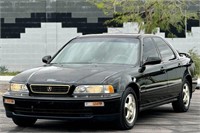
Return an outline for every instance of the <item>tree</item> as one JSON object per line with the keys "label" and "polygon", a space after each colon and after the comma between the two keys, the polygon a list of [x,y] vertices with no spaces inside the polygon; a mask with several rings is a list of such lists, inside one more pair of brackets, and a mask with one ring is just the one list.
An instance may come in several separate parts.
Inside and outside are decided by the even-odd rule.
{"label": "tree", "polygon": [[4,73],[8,71],[8,69],[4,66],[0,66],[0,73]]}
{"label": "tree", "polygon": [[190,49],[188,53],[189,53],[194,62],[195,66],[195,71],[194,72],[196,76],[200,76],[200,56],[196,50],[194,49]]}
{"label": "tree", "polygon": [[170,27],[172,26],[176,28],[178,32],[179,32],[183,31],[186,24],[186,20],[189,19],[196,18],[196,13],[187,10],[188,6],[190,5],[193,0],[187,1],[189,0],[87,0],[91,3],[95,5],[100,9],[107,15],[114,15],[114,18],[110,20],[106,21],[106,24],[117,23],[117,24],[121,24],[125,22],[137,22],[139,26],[139,33],[141,30],[145,30],[145,33],[152,33],[156,32],[157,27],[159,27],[163,30],[171,32],[170,31]]}

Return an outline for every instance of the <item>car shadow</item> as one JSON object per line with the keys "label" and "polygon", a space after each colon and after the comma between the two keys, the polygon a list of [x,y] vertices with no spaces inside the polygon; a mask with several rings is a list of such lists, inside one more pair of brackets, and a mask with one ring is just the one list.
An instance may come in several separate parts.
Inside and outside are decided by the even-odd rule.
{"label": "car shadow", "polygon": [[38,120],[34,126],[30,127],[19,127],[17,126],[13,129],[9,131],[12,132],[27,132],[31,131],[38,132],[81,132],[79,131],[86,132],[96,132],[113,131],[119,131],[119,129],[111,122],[107,122],[103,121],[99,122],[99,121],[86,120],[82,120],[78,121],[79,120],[74,121],[70,121],[54,120]]}
{"label": "car shadow", "polygon": [[[38,120],[34,126],[32,127],[28,127],[24,128],[15,126],[17,127],[9,132],[24,132],[33,131],[38,132],[36,131],[43,132],[85,132],[107,132],[112,131],[112,132],[116,131],[120,131],[120,130],[116,125],[111,122],[107,121],[98,121],[88,120],[72,121],[68,121],[50,120]],[[135,126],[137,126],[137,122],[141,123],[143,121],[147,121],[151,122],[151,119],[155,117],[153,116],[166,117],[170,113],[174,113],[173,109],[171,107],[167,106],[163,106],[155,108],[149,110],[143,111],[139,113],[138,119]]]}
{"label": "car shadow", "polygon": [[173,109],[170,105],[169,103],[168,105],[164,105],[159,107],[154,108],[140,112],[139,115],[138,119],[142,119],[150,117],[153,115],[159,115],[157,116],[161,115],[160,116],[169,114],[170,113],[175,113]]}

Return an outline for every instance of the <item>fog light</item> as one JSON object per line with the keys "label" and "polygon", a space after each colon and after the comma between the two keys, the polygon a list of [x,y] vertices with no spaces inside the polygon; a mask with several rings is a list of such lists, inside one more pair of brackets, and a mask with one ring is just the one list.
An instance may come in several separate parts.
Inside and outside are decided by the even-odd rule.
{"label": "fog light", "polygon": [[4,99],[4,103],[9,104],[15,104],[15,100],[13,99]]}
{"label": "fog light", "polygon": [[96,102],[85,102],[85,107],[100,107],[104,106],[104,102],[100,102],[98,101]]}

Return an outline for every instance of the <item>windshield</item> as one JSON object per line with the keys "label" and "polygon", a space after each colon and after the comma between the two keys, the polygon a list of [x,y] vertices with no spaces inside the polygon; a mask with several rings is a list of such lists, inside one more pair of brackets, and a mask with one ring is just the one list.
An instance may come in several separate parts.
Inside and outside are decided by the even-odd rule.
{"label": "windshield", "polygon": [[84,38],[81,38],[75,39],[65,46],[57,55],[51,62],[51,63],[60,64],[86,64],[90,63],[99,64],[130,64],[134,65],[138,62],[139,48],[139,39],[127,37],[98,37],[88,37]]}

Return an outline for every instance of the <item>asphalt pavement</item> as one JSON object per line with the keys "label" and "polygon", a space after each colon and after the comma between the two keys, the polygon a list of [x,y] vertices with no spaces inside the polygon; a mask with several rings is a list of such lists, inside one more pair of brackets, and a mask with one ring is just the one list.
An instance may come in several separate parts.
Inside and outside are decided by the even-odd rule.
{"label": "asphalt pavement", "polygon": [[[200,133],[200,90],[196,90],[193,94],[193,97],[191,103],[190,110],[185,113],[175,113],[172,108],[170,104],[154,108],[155,109],[148,110],[140,113],[139,117],[133,129],[125,131],[118,130],[111,122],[105,122],[83,121],[68,121],[48,120],[38,120],[33,127],[19,127],[14,124],[11,119],[7,118],[5,115],[4,106],[3,108],[2,98],[0,98],[0,132],[56,132],[104,132],[108,133],[117,132],[125,133],[123,132],[138,133]],[[8,84],[5,82],[0,82],[0,95],[8,89]]]}

